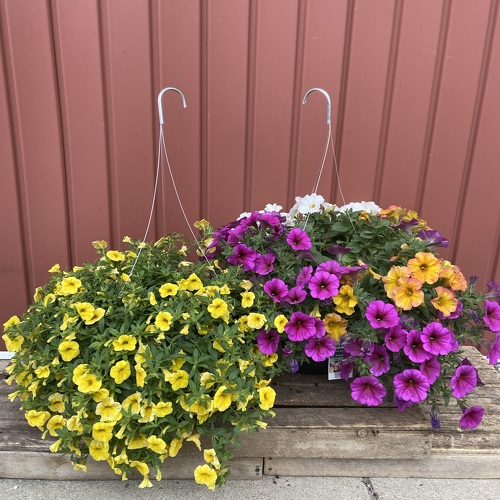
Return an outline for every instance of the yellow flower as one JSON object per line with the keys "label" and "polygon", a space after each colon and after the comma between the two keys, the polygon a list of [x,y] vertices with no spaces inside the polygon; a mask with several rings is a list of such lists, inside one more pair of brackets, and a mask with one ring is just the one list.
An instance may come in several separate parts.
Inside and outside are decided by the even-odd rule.
{"label": "yellow flower", "polygon": [[126,410],[131,412],[133,414],[139,414],[141,406],[141,402],[142,398],[141,393],[137,392],[135,392],[123,400],[122,405]]}
{"label": "yellow flower", "polygon": [[167,311],[163,311],[163,312],[158,313],[155,319],[155,326],[161,330],[162,331],[168,331],[170,328],[172,324],[173,320],[173,316]]}
{"label": "yellow flower", "polygon": [[67,429],[71,432],[76,431],[78,435],[84,434],[83,433],[83,426],[80,419],[77,415],[74,415],[68,419],[66,423],[66,425]]}
{"label": "yellow flower", "polygon": [[15,316],[10,317],[5,323],[3,323],[4,330],[7,331],[7,330],[10,326],[20,324],[21,322],[19,317],[15,315]]}
{"label": "yellow flower", "polygon": [[54,415],[48,420],[47,425],[47,429],[48,429],[51,436],[58,436],[57,432],[56,431],[63,428],[65,426],[66,420],[62,415]]}
{"label": "yellow flower", "polygon": [[156,404],[153,404],[153,414],[161,418],[172,413],[173,411],[173,406],[171,402],[160,402]]}
{"label": "yellow flower", "polygon": [[89,319],[85,321],[85,325],[90,325],[95,323],[101,319],[104,315],[105,314],[105,310],[101,308],[96,308],[93,313],[93,316]]}
{"label": "yellow flower", "polygon": [[100,421],[118,421],[121,417],[121,404],[110,397],[107,397],[100,402],[96,407],[95,413],[100,416]]}
{"label": "yellow flower", "polygon": [[179,286],[175,284],[171,283],[167,283],[162,285],[159,289],[160,295],[163,299],[169,296],[175,296],[179,290]]}
{"label": "yellow flower", "polygon": [[458,300],[455,295],[453,291],[437,285],[436,289],[437,297],[431,300],[432,305],[437,309],[442,312],[444,316],[448,316],[454,312],[455,312],[458,305]]}
{"label": "yellow flower", "polygon": [[285,316],[281,314],[276,317],[274,321],[274,325],[278,333],[283,333],[285,325],[287,324],[288,320]]}
{"label": "yellow flower", "polygon": [[65,312],[63,319],[63,321],[60,327],[61,332],[62,331],[65,331],[68,327],[68,326],[73,324],[77,322],[79,318],[77,317],[79,316],[71,317],[66,313]]}
{"label": "yellow flower", "polygon": [[30,410],[25,413],[25,417],[28,423],[31,427],[36,427],[42,430],[44,425],[48,421],[50,417],[50,413],[47,411]]}
{"label": "yellow flower", "polygon": [[259,397],[260,400],[259,407],[264,410],[269,410],[274,404],[276,393],[273,388],[269,387],[263,387],[258,389]]}
{"label": "yellow flower", "polygon": [[201,289],[203,286],[203,284],[199,277],[194,273],[193,273],[186,279],[182,279],[179,284],[181,290],[195,291]]}
{"label": "yellow flower", "polygon": [[77,386],[79,391],[83,393],[93,393],[97,392],[101,388],[102,382],[94,375],[89,373],[85,373],[85,374],[78,378]]}
{"label": "yellow flower", "polygon": [[121,360],[116,363],[112,366],[110,371],[110,375],[114,380],[116,384],[120,384],[129,378],[131,374],[131,370],[129,362],[125,360]]}
{"label": "yellow flower", "polygon": [[333,300],[336,305],[335,310],[340,313],[345,313],[343,314],[349,315],[353,314],[354,308],[358,302],[358,299],[354,296],[354,292],[352,287],[348,285],[343,285],[340,289],[337,295],[333,297]]}
{"label": "yellow flower", "polygon": [[439,277],[443,279],[443,284],[448,287],[455,291],[465,291],[468,285],[466,279],[457,266],[447,263],[450,265],[443,265],[443,267]]}
{"label": "yellow flower", "polygon": [[74,305],[79,315],[84,321],[89,320],[93,318],[95,308],[94,307],[91,303],[87,302],[81,302],[74,304]]}
{"label": "yellow flower", "polygon": [[169,448],[169,456],[172,457],[178,456],[177,455],[180,450],[182,446],[182,440],[183,439],[175,438],[171,441]]}
{"label": "yellow flower", "polygon": [[89,445],[89,452],[93,459],[97,461],[102,461],[106,460],[110,457],[109,450],[109,443],[100,441],[92,440]]}
{"label": "yellow flower", "polygon": [[267,355],[264,357],[263,366],[269,367],[273,365],[278,359],[278,354],[276,353],[274,353],[270,355]]}
{"label": "yellow flower", "polygon": [[148,442],[147,437],[143,434],[139,434],[139,436],[129,440],[127,444],[127,447],[129,450],[147,448],[148,446]]}
{"label": "yellow flower", "polygon": [[151,305],[156,305],[157,303],[156,298],[153,292],[149,292],[148,294],[148,298]]}
{"label": "yellow flower", "polygon": [[438,280],[442,267],[440,262],[434,254],[427,252],[417,252],[414,258],[410,259],[407,264],[407,267],[413,277],[424,283],[433,284]]}
{"label": "yellow flower", "polygon": [[166,442],[162,439],[154,435],[151,436],[147,438],[148,444],[148,448],[152,450],[154,452],[158,454],[164,454],[166,451]]}
{"label": "yellow flower", "polygon": [[200,383],[208,389],[210,389],[214,384],[213,379],[214,381],[214,375],[209,372],[203,372],[200,376]]}
{"label": "yellow flower", "polygon": [[186,371],[182,370],[177,370],[174,372],[170,372],[164,369],[164,374],[165,380],[171,384],[173,390],[176,391],[187,387],[189,383],[189,375]]}
{"label": "yellow flower", "polygon": [[139,364],[136,364],[135,367],[136,381],[136,385],[141,388],[144,387],[145,379],[147,375],[147,373],[143,367]]}
{"label": "yellow flower", "polygon": [[135,349],[136,345],[136,338],[131,335],[120,335],[117,339],[112,342],[113,347],[114,351],[131,351]]}
{"label": "yellow flower", "polygon": [[244,333],[249,331],[248,324],[248,316],[244,315],[245,316],[241,316],[238,321],[238,331]]}
{"label": "yellow flower", "polygon": [[206,231],[210,229],[210,223],[204,219],[201,219],[201,220],[194,222],[193,226],[197,229],[198,229],[205,232]]}
{"label": "yellow flower", "polygon": [[51,394],[48,399],[49,400],[51,404],[50,404],[49,408],[52,412],[59,413],[63,413],[65,409],[64,401],[63,399],[63,395],[60,393],[55,393]]}
{"label": "yellow flower", "polygon": [[56,263],[58,264],[53,265],[48,271],[50,273],[61,273],[60,264]]}
{"label": "yellow flower", "polygon": [[7,350],[10,352],[19,352],[21,349],[22,345],[24,342],[24,337],[20,335],[17,335],[14,339],[10,339],[5,333],[2,337],[6,345]]}
{"label": "yellow flower", "polygon": [[335,313],[328,313],[323,320],[327,334],[327,335],[331,337],[338,342],[347,332],[347,320]]}
{"label": "yellow flower", "polygon": [[120,262],[125,260],[125,255],[122,253],[118,251],[114,251],[110,250],[111,251],[106,252],[106,257],[111,260],[116,262]]}
{"label": "yellow flower", "polygon": [[80,292],[82,288],[82,281],[74,277],[67,277],[62,280],[59,288],[57,294],[65,296],[72,295]]}
{"label": "yellow flower", "polygon": [[254,303],[255,297],[255,293],[251,292],[246,291],[246,292],[241,293],[242,301],[241,300],[242,307],[247,308],[252,307]]}
{"label": "yellow flower", "polygon": [[204,465],[197,466],[194,472],[194,475],[196,483],[206,485],[211,491],[215,490],[215,486],[217,478],[217,474],[215,470],[205,463]]}
{"label": "yellow flower", "polygon": [[73,373],[72,379],[73,383],[78,384],[78,382],[79,378],[86,374],[88,369],[88,365],[86,364],[79,364],[78,366],[74,368]]}
{"label": "yellow flower", "polygon": [[113,435],[112,431],[114,427],[115,422],[106,422],[100,421],[95,423],[92,427],[92,437],[97,441],[108,442],[112,439]]}
{"label": "yellow flower", "polygon": [[399,286],[392,291],[392,298],[397,306],[405,310],[409,310],[415,307],[417,307],[424,302],[424,292],[421,290],[422,282],[415,278],[403,277],[398,280]]}
{"label": "yellow flower", "polygon": [[58,351],[64,361],[68,362],[72,360],[77,357],[80,353],[80,349],[78,343],[74,341],[64,341],[58,346]]}
{"label": "yellow flower", "polygon": [[263,327],[266,321],[266,319],[264,315],[259,313],[250,313],[248,316],[248,326],[253,329],[259,329]]}
{"label": "yellow flower", "polygon": [[223,300],[219,298],[216,298],[209,304],[207,308],[212,317],[216,319],[222,317],[228,313],[228,307],[227,303]]}
{"label": "yellow flower", "polygon": [[96,249],[98,250],[107,248],[108,245],[106,241],[104,240],[97,240],[92,242],[92,246]]}
{"label": "yellow flower", "polygon": [[150,422],[154,419],[153,406],[152,404],[147,404],[143,406],[142,405],[140,412],[141,418],[137,421],[141,423],[146,423]]}
{"label": "yellow flower", "polygon": [[393,297],[392,296],[392,291],[399,286],[398,279],[404,277],[409,277],[411,272],[405,267],[397,266],[393,266],[388,272],[387,276],[381,277],[384,284],[384,288],[389,298]]}
{"label": "yellow flower", "polygon": [[204,450],[204,459],[207,463],[212,464],[212,466],[219,470],[220,466],[220,463],[218,458],[214,449],[212,448],[213,449],[208,449]]}
{"label": "yellow flower", "polygon": [[230,392],[225,392],[228,388],[225,386],[220,386],[216,392],[213,399],[213,407],[214,411],[219,411],[223,412],[230,407],[232,400],[232,396]]}

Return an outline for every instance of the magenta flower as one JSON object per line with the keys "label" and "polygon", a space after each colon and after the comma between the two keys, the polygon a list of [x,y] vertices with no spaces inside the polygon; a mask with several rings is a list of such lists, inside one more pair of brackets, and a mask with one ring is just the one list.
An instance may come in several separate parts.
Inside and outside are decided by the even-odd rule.
{"label": "magenta flower", "polygon": [[389,355],[386,348],[380,345],[376,344],[371,354],[365,357],[365,360],[371,364],[369,370],[373,375],[378,376],[388,372],[390,368]]}
{"label": "magenta flower", "polygon": [[467,394],[473,391],[477,384],[477,376],[475,367],[471,365],[460,365],[456,370],[454,374],[451,379],[450,384],[452,388],[452,395],[458,399],[463,398]]}
{"label": "magenta flower", "polygon": [[398,352],[406,345],[408,332],[399,324],[386,330],[384,341],[387,349],[393,352]]}
{"label": "magenta flower", "polygon": [[396,408],[397,412],[400,413],[404,411],[409,408],[413,407],[414,404],[410,401],[405,401],[400,398],[396,396],[394,396],[393,403]]}
{"label": "magenta flower", "polygon": [[293,359],[292,358],[289,362],[290,369],[291,373],[295,373],[299,370],[300,366],[299,362],[297,360]]}
{"label": "magenta flower", "polygon": [[260,275],[266,275],[274,270],[274,266],[275,256],[269,252],[268,254],[259,256],[255,261],[253,270]]}
{"label": "magenta flower", "polygon": [[423,230],[418,231],[417,236],[423,240],[427,241],[428,245],[431,246],[447,248],[449,244],[449,241],[441,235],[439,231],[435,230]]}
{"label": "magenta flower", "polygon": [[296,285],[302,287],[303,287],[308,284],[312,276],[312,270],[313,270],[312,266],[306,266],[301,269],[296,279]]}
{"label": "magenta flower", "polygon": [[315,336],[316,333],[315,318],[299,311],[295,311],[292,315],[290,319],[285,325],[284,329],[287,334],[289,339],[293,341],[300,341],[308,339]]}
{"label": "magenta flower", "polygon": [[495,339],[493,343],[489,349],[486,355],[490,364],[496,364],[500,362],[500,333],[496,333]]}
{"label": "magenta flower", "polygon": [[239,244],[234,247],[232,256],[231,254],[227,259],[227,262],[232,265],[241,265],[245,271],[251,271],[254,267],[254,263],[258,255],[256,251],[248,247],[244,244]]}
{"label": "magenta flower", "polygon": [[395,395],[399,398],[405,401],[410,401],[414,403],[418,403],[426,399],[430,384],[427,378],[419,371],[415,369],[408,369],[400,373],[395,375],[393,380],[395,389]]}
{"label": "magenta flower", "polygon": [[289,290],[289,291],[286,297],[285,296],[285,301],[289,303],[290,304],[297,304],[302,302],[306,299],[307,295],[307,293],[302,287],[298,286],[296,286]]}
{"label": "magenta flower", "polygon": [[264,354],[269,355],[277,352],[280,338],[279,335],[275,329],[270,329],[268,332],[263,329],[256,338],[257,343],[261,352]]}
{"label": "magenta flower", "polygon": [[354,367],[354,363],[343,360],[340,364],[340,375],[342,379],[346,381],[350,378],[352,377]]}
{"label": "magenta flower", "polygon": [[360,404],[364,404],[368,406],[377,406],[381,404],[383,399],[386,395],[387,391],[377,378],[373,376],[362,376],[352,381],[350,385],[351,389],[351,397]]}
{"label": "magenta flower", "polygon": [[433,321],[424,328],[420,335],[423,344],[423,348],[428,352],[434,355],[439,355],[437,354],[445,355],[451,352],[452,348],[452,342],[454,339],[453,333],[439,323]]}
{"label": "magenta flower", "polygon": [[373,329],[382,328],[390,328],[399,324],[399,317],[395,307],[391,304],[386,303],[381,300],[375,300],[370,303],[365,313],[365,315]]}
{"label": "magenta flower", "polygon": [[483,317],[484,322],[488,325],[489,329],[493,332],[497,332],[500,331],[500,306],[496,301],[485,300],[485,314]]}
{"label": "magenta flower", "polygon": [[309,339],[306,344],[304,348],[305,354],[312,359],[317,362],[323,361],[327,359],[335,354],[336,349],[333,338],[326,336],[320,338],[314,337]]}
{"label": "magenta flower", "polygon": [[460,420],[460,426],[465,429],[466,428],[476,428],[482,421],[485,412],[483,408],[477,405],[472,407],[464,409],[462,416]]}
{"label": "magenta flower", "polygon": [[327,261],[322,263],[318,265],[317,270],[318,271],[325,271],[325,272],[337,275],[343,274],[342,269],[344,268],[337,261],[333,260],[329,260]]}
{"label": "magenta flower", "polygon": [[350,341],[346,344],[344,348],[344,352],[352,356],[364,357],[371,354],[373,352],[375,344],[367,340],[366,341],[359,339],[354,339]]}
{"label": "magenta flower", "polygon": [[287,296],[288,292],[288,288],[284,281],[278,278],[273,278],[265,283],[263,287],[264,291],[271,297],[274,302],[279,302]]}
{"label": "magenta flower", "polygon": [[299,228],[293,228],[289,233],[285,241],[290,245],[292,249],[298,251],[302,251],[309,250],[312,246],[311,241],[307,233]]}
{"label": "magenta flower", "polygon": [[441,371],[441,366],[438,360],[437,356],[433,356],[433,357],[425,361],[420,364],[420,370],[423,375],[425,375],[431,385],[434,383],[439,376]]}
{"label": "magenta flower", "polygon": [[314,337],[318,338],[323,337],[326,335],[325,325],[323,321],[322,320],[318,318],[314,318],[315,322],[315,333]]}
{"label": "magenta flower", "polygon": [[325,300],[334,296],[338,294],[339,286],[339,281],[338,277],[333,274],[323,271],[317,271],[311,279],[308,285],[310,290],[310,295],[314,298]]}
{"label": "magenta flower", "polygon": [[416,363],[421,363],[431,358],[433,355],[424,349],[423,343],[420,332],[417,330],[410,330],[407,336],[407,342],[403,349],[405,354],[407,355],[410,360]]}

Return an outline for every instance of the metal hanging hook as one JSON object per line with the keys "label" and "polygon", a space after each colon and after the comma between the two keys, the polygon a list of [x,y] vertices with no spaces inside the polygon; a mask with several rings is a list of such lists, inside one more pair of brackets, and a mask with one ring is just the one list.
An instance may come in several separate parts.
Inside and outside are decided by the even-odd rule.
{"label": "metal hanging hook", "polygon": [[305,94],[303,99],[302,104],[306,104],[307,100],[309,94],[314,91],[318,91],[324,94],[327,100],[327,124],[330,125],[331,123],[331,100],[329,95],[324,89],[318,88],[313,88],[308,91]]}
{"label": "metal hanging hook", "polygon": [[182,98],[183,103],[183,107],[186,108],[187,106],[185,98],[183,94],[179,89],[172,87],[168,87],[161,90],[158,95],[158,112],[160,125],[164,124],[162,105],[161,100],[164,93],[169,90],[172,90],[178,93],[179,93]]}

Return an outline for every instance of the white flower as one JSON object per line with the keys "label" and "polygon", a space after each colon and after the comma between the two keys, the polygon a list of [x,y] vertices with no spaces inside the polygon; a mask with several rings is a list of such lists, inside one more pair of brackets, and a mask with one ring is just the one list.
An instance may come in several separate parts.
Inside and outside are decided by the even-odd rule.
{"label": "white flower", "polygon": [[349,209],[353,211],[363,211],[373,215],[379,214],[381,212],[381,208],[378,205],[371,201],[369,202],[361,201],[363,202],[354,202],[350,203],[338,208],[338,211],[343,212]]}
{"label": "white flower", "polygon": [[300,197],[296,197],[297,207],[298,212],[302,214],[315,213],[321,211],[321,204],[325,202],[323,196],[313,193],[302,198]]}
{"label": "white flower", "polygon": [[237,220],[241,220],[241,219],[250,217],[253,214],[250,212],[242,212],[244,213],[240,214],[238,218],[237,219]]}
{"label": "white flower", "polygon": [[282,209],[283,207],[280,205],[275,203],[273,204],[267,204],[264,209],[264,212],[277,212],[279,213]]}

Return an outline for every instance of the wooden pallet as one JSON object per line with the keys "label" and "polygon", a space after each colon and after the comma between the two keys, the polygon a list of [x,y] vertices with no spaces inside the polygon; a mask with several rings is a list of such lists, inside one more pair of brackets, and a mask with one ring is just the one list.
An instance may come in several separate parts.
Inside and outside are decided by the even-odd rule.
{"label": "wooden pallet", "polygon": [[[269,421],[267,430],[244,436],[232,462],[232,479],[258,479],[263,475],[313,476],[425,477],[430,478],[500,478],[500,374],[490,366],[477,350],[467,347],[464,353],[478,369],[485,386],[477,388],[469,403],[484,406],[486,412],[483,423],[477,430],[461,430],[459,426],[460,411],[455,407],[443,408],[441,416],[441,427],[438,431],[431,428],[428,407],[421,405],[399,414],[390,406],[372,408],[362,407],[351,399],[348,384],[342,381],[327,381],[326,377],[314,375],[289,375],[280,377],[272,383],[277,392],[275,418]],[[40,432],[28,426],[17,402],[10,403],[6,395],[14,389],[0,381],[0,478],[52,479],[119,479],[106,463],[89,460],[87,474],[74,470],[67,457],[50,453],[48,449],[52,441],[40,439]],[[175,459],[167,460],[163,472],[164,478],[191,479],[193,469],[203,461],[197,449],[186,445]]]}

